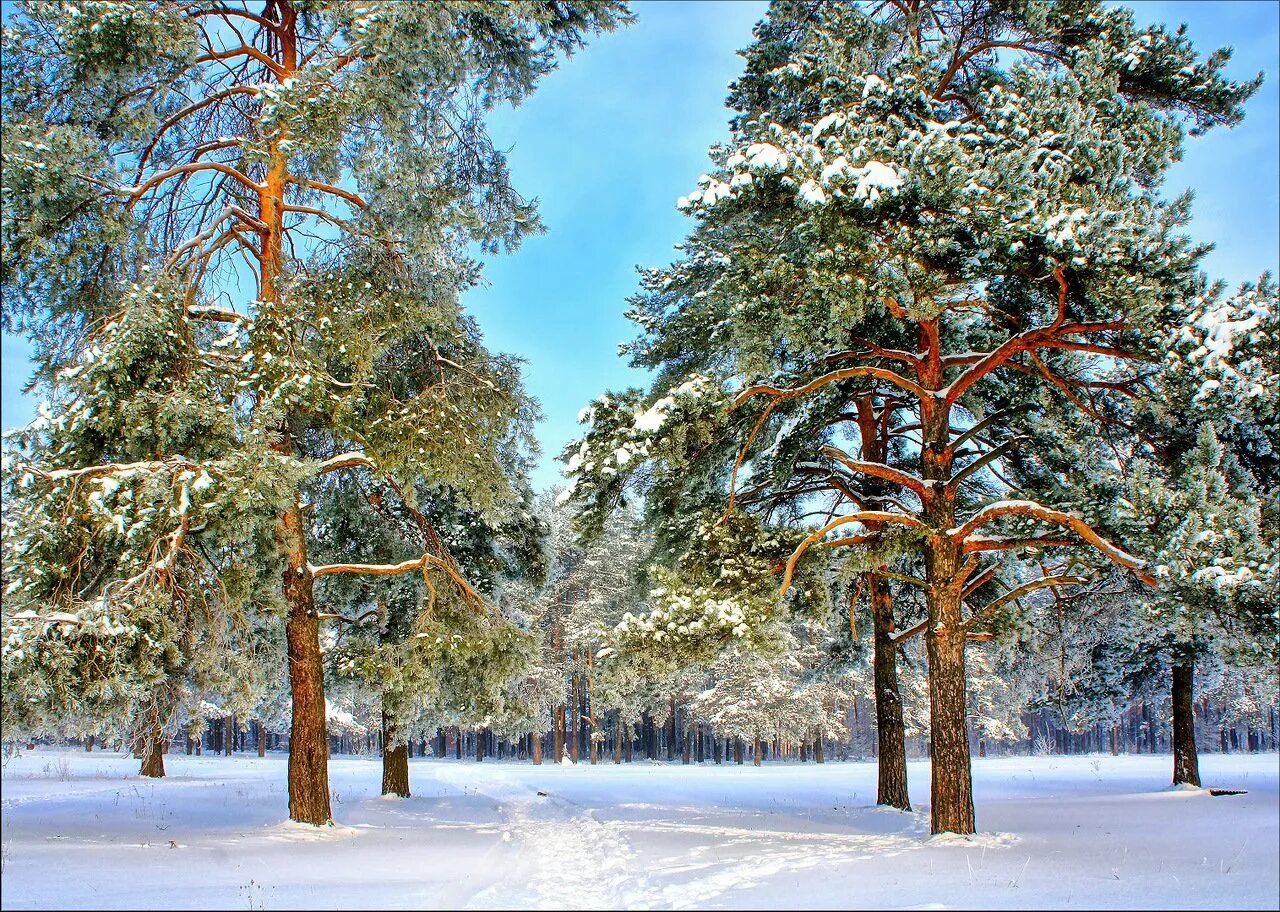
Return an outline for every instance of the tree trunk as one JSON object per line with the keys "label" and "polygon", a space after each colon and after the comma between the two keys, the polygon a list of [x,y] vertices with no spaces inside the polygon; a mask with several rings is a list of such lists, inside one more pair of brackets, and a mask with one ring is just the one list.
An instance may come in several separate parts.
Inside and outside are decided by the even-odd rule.
{"label": "tree trunk", "polygon": [[255,738],[257,753],[260,758],[265,757],[266,751],[266,734],[265,729],[261,722],[254,721]]}
{"label": "tree trunk", "polygon": [[615,737],[614,760],[615,765],[619,765],[623,762],[624,740],[624,733],[625,725],[619,713],[616,723]]}
{"label": "tree trunk", "polygon": [[95,744],[95,735],[90,735],[86,740],[86,744],[85,748],[86,752],[92,752]]}
{"label": "tree trunk", "polygon": [[955,611],[945,610],[944,615],[958,622],[940,631],[931,628],[926,632],[929,661],[931,768],[931,831],[970,834],[976,830],[973,802],[969,744],[967,735],[964,654],[964,632],[958,628],[959,612],[956,598]]}
{"label": "tree trunk", "polygon": [[671,696],[669,705],[670,715],[670,722],[666,748],[667,761],[674,761],[675,757],[676,735],[676,705],[674,696]]}
{"label": "tree trunk", "polygon": [[149,712],[143,734],[143,760],[140,772],[142,776],[154,778],[161,778],[165,776],[165,770],[163,756],[165,747],[160,717],[157,709],[153,707]]}
{"label": "tree trunk", "polygon": [[823,738],[819,731],[814,741],[813,748],[815,762],[822,765],[825,761]]}
{"label": "tree trunk", "polygon": [[296,502],[281,520],[281,536],[287,557],[283,580],[284,596],[289,609],[286,633],[292,707],[288,773],[290,818],[295,821],[325,826],[332,821],[328,775],[329,749],[327,731],[322,658],[319,640],[319,623],[313,603],[313,582],[307,559],[303,513]]}
{"label": "tree trunk", "polygon": [[565,755],[566,728],[566,708],[564,704],[556,705],[553,730],[554,736],[554,762],[559,763]]}
{"label": "tree trunk", "polygon": [[404,798],[410,798],[408,752],[407,744],[398,740],[395,723],[384,709],[381,716],[382,726],[382,795],[394,795]]}
{"label": "tree trunk", "polygon": [[[966,576],[961,569],[960,545],[948,532],[956,523],[955,490],[948,485],[955,453],[950,446],[950,409],[942,408],[927,417],[923,431],[922,474],[929,486],[923,499],[923,512],[929,534],[924,538],[927,620],[925,633],[929,672],[931,770],[931,831],[970,834],[976,830],[972,791],[971,762],[967,726],[967,700],[965,666],[966,633],[961,610],[961,598]],[[941,372],[936,370],[928,385],[941,385]]]}
{"label": "tree trunk", "polygon": [[877,803],[909,811],[911,807],[908,793],[903,706],[900,695],[897,672],[897,647],[892,638],[895,629],[892,598],[888,580],[879,574],[867,574],[873,620],[873,660],[877,747]]}
{"label": "tree trunk", "polygon": [[531,749],[532,761],[534,765],[541,765],[543,761],[542,754],[542,737],[540,733],[536,732],[531,735]]}
{"label": "tree trunk", "polygon": [[1194,701],[1194,666],[1189,662],[1174,665],[1172,670],[1173,746],[1174,763],[1173,784],[1178,785],[1185,783],[1199,787],[1201,783],[1198,765],[1198,756],[1195,738]]}
{"label": "tree trunk", "polygon": [[762,739],[757,735],[754,740],[753,755],[753,765],[758,767],[762,765],[763,756],[763,746]]}
{"label": "tree trunk", "polygon": [[477,762],[483,761],[485,755],[486,737],[487,732],[482,730],[477,730],[475,734],[475,758]]}

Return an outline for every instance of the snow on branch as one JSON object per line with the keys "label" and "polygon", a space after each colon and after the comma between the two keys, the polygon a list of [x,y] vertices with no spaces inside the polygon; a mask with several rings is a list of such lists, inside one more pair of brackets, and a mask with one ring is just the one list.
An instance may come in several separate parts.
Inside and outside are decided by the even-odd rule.
{"label": "snow on branch", "polygon": [[989,550],[983,546],[986,540],[980,538],[977,548],[971,549],[967,546],[971,535],[978,529],[1006,516],[1023,516],[1069,529],[1114,563],[1132,571],[1148,586],[1155,587],[1154,577],[1144,571],[1145,562],[1105,540],[1082,519],[1031,501],[1012,500],[996,502],[985,506],[961,526],[946,531],[954,541],[966,544],[966,550]]}
{"label": "snow on branch", "polygon": [[1046,576],[1030,581],[1007,592],[973,613],[962,625],[967,632],[976,622],[992,613],[1002,606],[1040,589],[1078,585],[1088,582],[1086,577],[1064,575]]}
{"label": "snow on branch", "polygon": [[[811,533],[795,550],[786,563],[782,582],[778,594],[780,598],[790,588],[796,565],[805,552],[829,532],[843,525],[856,522],[865,524],[872,523],[898,524],[917,529],[924,529],[924,523],[917,519],[906,515],[884,511],[858,511],[835,519]],[[865,543],[869,538],[864,540],[859,535],[858,540],[850,539],[849,543]]]}
{"label": "snow on branch", "polygon": [[320,475],[353,467],[362,467],[376,470],[376,464],[363,453],[356,451],[351,451],[336,455],[319,463],[316,468],[316,474]]}
{"label": "snow on branch", "polygon": [[736,409],[755,396],[765,395],[778,399],[796,398],[806,395],[834,382],[860,376],[867,376],[884,380],[924,400],[928,399],[933,395],[924,388],[893,371],[886,368],[870,366],[858,366],[829,372],[799,387],[781,388],[768,385],[759,385],[748,387],[737,394],[732,403],[731,410]]}
{"label": "snow on branch", "polygon": [[481,602],[480,596],[462,576],[447,561],[425,551],[420,557],[393,564],[333,564],[317,566],[308,564],[308,569],[312,576],[316,578],[340,573],[382,576],[392,576],[417,571],[426,572],[429,567],[434,567],[444,571],[467,598],[474,602]]}
{"label": "snow on branch", "polygon": [[872,476],[905,487],[923,498],[926,488],[923,480],[907,472],[879,463],[853,459],[837,447],[824,444],[820,452],[841,463],[845,468],[857,474]]}
{"label": "snow on branch", "polygon": [[30,469],[32,474],[50,481],[57,481],[101,475],[122,475],[129,476],[141,472],[159,472],[179,469],[204,470],[202,466],[178,455],[160,460],[129,463],[110,463],[71,469],[42,470],[34,467]]}

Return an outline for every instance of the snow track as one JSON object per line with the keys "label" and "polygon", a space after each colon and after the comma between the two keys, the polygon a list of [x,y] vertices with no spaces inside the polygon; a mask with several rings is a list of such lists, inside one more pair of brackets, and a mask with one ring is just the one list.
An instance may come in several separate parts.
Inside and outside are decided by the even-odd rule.
{"label": "snow track", "polygon": [[473,896],[466,908],[486,909],[504,905],[526,908],[603,909],[654,905],[655,891],[619,825],[599,822],[593,811],[571,801],[514,780],[499,767],[486,768],[440,767],[436,778],[456,786],[464,785],[497,802],[504,820],[501,837],[506,849],[500,880]]}

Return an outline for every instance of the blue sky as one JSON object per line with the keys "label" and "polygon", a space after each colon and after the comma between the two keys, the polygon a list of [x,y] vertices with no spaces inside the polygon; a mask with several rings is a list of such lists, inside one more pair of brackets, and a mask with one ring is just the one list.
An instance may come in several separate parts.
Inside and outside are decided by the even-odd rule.
{"label": "blue sky", "polygon": [[[635,3],[636,25],[595,41],[545,80],[538,92],[517,109],[496,112],[490,125],[497,145],[509,149],[513,180],[524,195],[537,197],[548,234],[528,240],[516,254],[492,258],[486,269],[487,284],[466,298],[492,348],[524,356],[527,388],[541,403],[545,418],[539,430],[543,452],[533,481],[539,489],[558,482],[555,456],[580,430],[575,418],[582,406],[605,390],[643,384],[645,377],[617,356],[617,345],[635,334],[622,315],[627,297],[637,289],[635,267],[666,265],[691,224],[673,206],[707,167],[706,148],[727,135],[726,88],[742,65],[736,53],[750,42],[752,24],[765,13],[764,2],[641,2]],[[1134,2],[1139,21],[1186,22],[1197,48],[1235,47],[1229,74],[1244,79],[1263,69],[1269,78],[1250,103],[1244,125],[1189,141],[1185,160],[1174,168],[1168,186],[1171,194],[1189,186],[1196,190],[1192,236],[1218,245],[1205,263],[1210,274],[1236,284],[1280,264],[1280,3],[1216,2]],[[20,392],[30,370],[24,341],[3,337],[2,424],[5,429],[31,420],[35,401]]]}

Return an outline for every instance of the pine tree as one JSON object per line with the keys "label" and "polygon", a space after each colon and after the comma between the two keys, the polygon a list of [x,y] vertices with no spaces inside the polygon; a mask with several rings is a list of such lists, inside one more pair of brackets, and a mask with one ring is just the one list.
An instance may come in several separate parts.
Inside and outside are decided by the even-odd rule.
{"label": "pine tree", "polygon": [[[509,248],[538,226],[531,207],[510,187],[504,158],[484,134],[484,114],[495,104],[522,99],[563,54],[626,18],[616,2],[398,4],[266,0],[261,4],[113,2],[29,4],[4,32],[6,175],[4,207],[5,318],[12,327],[51,330],[43,376],[53,383],[54,409],[18,474],[25,503],[6,516],[6,567],[20,560],[13,584],[38,617],[86,602],[110,623],[128,626],[143,601],[157,611],[226,558],[235,560],[258,594],[272,576],[278,582],[266,609],[283,613],[292,693],[290,816],[315,825],[330,821],[323,670],[313,581],[332,574],[389,575],[445,567],[431,550],[401,564],[310,563],[310,494],[330,473],[362,467],[409,490],[418,478],[458,491],[470,507],[495,521],[513,502],[499,455],[520,402],[511,365],[474,361],[474,330],[459,313],[459,294],[478,279],[468,247]],[[144,398],[131,395],[130,344],[155,347],[161,355]],[[100,363],[101,378],[64,393],[58,373],[79,354],[81,370]],[[39,516],[68,518],[33,550]],[[383,370],[385,359],[412,360],[404,371]],[[109,413],[92,407],[98,396],[111,401]],[[216,583],[201,582],[221,605]]]}
{"label": "pine tree", "polygon": [[[1050,396],[1090,409],[1087,399],[1133,393],[1140,383],[1132,372],[1098,383],[1101,370],[1137,359],[1152,328],[1166,325],[1171,306],[1192,290],[1198,254],[1177,231],[1187,218],[1188,199],[1166,202],[1157,194],[1163,174],[1179,154],[1186,121],[1195,133],[1235,121],[1261,79],[1235,84],[1220,76],[1230,52],[1222,49],[1200,62],[1184,32],[1136,26],[1132,13],[1093,2],[973,2],[886,3],[871,9],[836,3],[777,3],[763,24],[730,100],[738,111],[730,144],[712,150],[714,167],[678,205],[698,219],[677,265],[644,275],[637,361],[661,368],[654,394],[637,402],[633,430],[668,396],[687,433],[674,444],[694,448],[709,426],[738,432],[730,468],[697,474],[684,501],[698,506],[717,494],[735,504],[739,469],[780,413],[867,385],[882,402],[893,401],[889,432],[904,442],[905,466],[892,448],[877,462],[823,451],[834,431],[811,426],[803,458],[833,471],[884,482],[893,493],[887,509],[869,509],[850,499],[801,542],[784,563],[781,591],[813,550],[910,545],[919,555],[928,618],[910,632],[924,635],[929,664],[933,831],[975,830],[967,734],[966,643],[1009,603],[1033,592],[1078,584],[1082,577],[1061,568],[1037,576],[1038,564],[1019,566],[1017,556],[1031,548],[1085,548],[1154,582],[1140,559],[1115,546],[1072,510],[1007,496],[996,475],[1003,457],[1038,441],[1017,436],[1014,416]],[[586,499],[607,506],[634,451],[589,445],[622,436],[617,410],[597,410],[577,472]],[[725,400],[738,421],[699,424]],[[684,404],[691,383],[706,391],[702,411]],[[785,483],[751,474],[749,485]]]}

